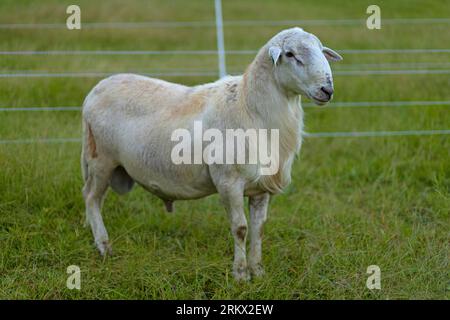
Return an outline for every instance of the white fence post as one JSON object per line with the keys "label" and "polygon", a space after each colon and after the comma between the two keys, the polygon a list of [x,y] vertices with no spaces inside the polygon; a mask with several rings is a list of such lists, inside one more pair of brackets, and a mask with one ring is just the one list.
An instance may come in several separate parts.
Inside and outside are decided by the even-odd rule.
{"label": "white fence post", "polygon": [[215,9],[216,25],[217,47],[218,59],[219,71],[219,75],[221,78],[225,76],[226,76],[225,49],[224,46],[223,23],[222,12],[222,7],[221,0],[215,0]]}

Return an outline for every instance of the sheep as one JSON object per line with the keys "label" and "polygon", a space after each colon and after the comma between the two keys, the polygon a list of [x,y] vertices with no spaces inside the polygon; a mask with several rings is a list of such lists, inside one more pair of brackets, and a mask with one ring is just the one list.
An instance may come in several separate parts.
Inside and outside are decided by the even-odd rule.
{"label": "sheep", "polygon": [[[318,105],[324,105],[333,98],[333,83],[331,71],[328,61],[338,61],[343,58],[333,50],[323,46],[318,38],[300,28],[291,28],[279,32],[261,48],[242,76],[227,76],[215,82],[191,87],[133,74],[118,74],[100,81],[90,92],[84,101],[82,114],[83,140],[81,160],[84,182],[83,192],[86,208],[86,221],[91,227],[97,248],[103,256],[112,252],[101,214],[101,208],[108,186],[121,195],[132,189],[135,182],[164,201],[168,211],[172,211],[173,200],[197,199],[218,193],[231,221],[231,230],[234,240],[233,276],[238,280],[247,280],[264,274],[261,255],[262,232],[267,213],[270,196],[281,193],[291,180],[291,169],[295,155],[300,152],[303,132],[303,111],[301,105],[301,96],[308,97]],[[278,129],[280,142],[277,157],[279,170],[275,174],[261,175],[261,164],[175,164],[170,160],[173,144],[172,132],[182,127],[192,133],[194,121],[201,121],[204,128],[214,128],[224,132],[226,128],[259,129]],[[249,232],[244,206],[244,196],[249,198],[250,228]],[[251,239],[247,264],[246,244],[247,234]]]}

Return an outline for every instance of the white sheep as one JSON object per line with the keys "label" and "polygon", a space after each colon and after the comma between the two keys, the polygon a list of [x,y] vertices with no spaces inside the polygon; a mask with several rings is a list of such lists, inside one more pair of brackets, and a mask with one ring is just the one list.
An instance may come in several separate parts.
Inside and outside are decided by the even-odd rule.
{"label": "white sheep", "polygon": [[[170,212],[174,200],[201,198],[218,192],[231,220],[231,229],[234,239],[234,255],[233,274],[237,280],[247,280],[251,275],[260,276],[264,272],[261,261],[261,237],[263,225],[266,219],[270,195],[280,193],[290,182],[291,167],[295,154],[299,152],[302,140],[303,116],[299,95],[305,95],[321,106],[332,99],[333,89],[332,75],[328,61],[338,61],[342,59],[336,52],[323,46],[317,37],[297,27],[280,32],[261,48],[256,57],[242,76],[229,76],[212,83],[191,87],[131,74],[114,75],[98,83],[85,99],[83,110],[83,135],[82,166],[85,183],[83,190],[86,207],[86,218],[92,229],[96,245],[102,255],[110,253],[111,249],[100,211],[104,196],[109,186],[120,194],[130,191],[135,182],[163,200]],[[171,154],[174,143],[171,139],[174,130],[182,128],[192,131],[194,121],[201,121],[205,129],[214,128],[224,132],[226,128],[259,129],[279,129],[278,173],[270,175],[261,175],[261,164],[176,164],[171,161]],[[249,197],[250,224],[250,246],[248,264],[246,254],[246,238],[248,231],[244,207],[244,196]]]}

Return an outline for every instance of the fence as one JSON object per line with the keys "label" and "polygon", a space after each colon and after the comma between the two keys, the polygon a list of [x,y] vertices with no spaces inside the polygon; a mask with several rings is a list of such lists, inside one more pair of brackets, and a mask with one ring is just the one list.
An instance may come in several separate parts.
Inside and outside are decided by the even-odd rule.
{"label": "fence", "polygon": [[[126,29],[133,28],[199,28],[216,27],[217,50],[196,50],[140,51],[124,50],[120,51],[100,50],[84,51],[80,50],[28,51],[0,51],[0,56],[19,56],[94,55],[98,56],[119,55],[127,56],[140,55],[193,55],[208,56],[217,55],[218,67],[218,74],[221,78],[226,75],[226,55],[254,55],[256,50],[225,50],[223,27],[245,27],[299,25],[364,25],[366,20],[358,19],[261,21],[255,20],[223,21],[221,0],[215,0],[215,21],[180,21],[146,22],[83,23],[83,28],[103,29],[110,28]],[[325,132],[305,133],[306,137],[314,138],[329,137],[371,137],[450,135],[450,129],[438,130],[375,131],[359,132]],[[381,70],[338,70],[332,73],[341,76],[390,75],[445,75],[450,74],[450,69],[441,68],[423,69],[389,69],[393,65],[384,64],[389,68]],[[429,106],[450,106],[450,101],[361,101],[335,102],[331,103],[331,108],[390,107]],[[63,73],[21,71],[21,72],[0,73],[0,78],[77,78],[104,77],[121,71],[109,72],[61,72]],[[342,49],[338,51],[344,54],[441,54],[450,53],[450,49],[444,48],[427,48],[423,49]],[[417,19],[382,19],[384,25],[427,25],[434,24],[445,25],[450,24],[450,18],[421,18]],[[146,75],[160,77],[211,77],[217,75],[217,70],[189,70],[173,72],[137,72]],[[54,107],[0,107],[0,112],[38,112],[61,111],[80,111],[80,106],[56,106]],[[0,140],[0,144],[58,143],[75,143],[81,141],[76,138],[50,138],[46,139],[32,139]],[[51,29],[66,28],[65,24],[35,24],[0,24],[0,28],[5,31],[17,29]],[[450,65],[450,63],[421,63],[425,67]],[[312,107],[307,102],[304,107]],[[354,65],[357,69],[362,66]]]}

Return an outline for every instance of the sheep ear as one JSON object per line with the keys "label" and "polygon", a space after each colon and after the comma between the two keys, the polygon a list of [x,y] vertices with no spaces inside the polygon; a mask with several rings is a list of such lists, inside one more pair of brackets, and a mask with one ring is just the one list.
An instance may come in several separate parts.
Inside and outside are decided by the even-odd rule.
{"label": "sheep ear", "polygon": [[271,57],[274,64],[275,65],[276,65],[278,60],[280,56],[282,51],[280,47],[276,46],[271,46],[269,49],[269,56]]}
{"label": "sheep ear", "polygon": [[332,61],[339,61],[343,60],[342,55],[341,57],[338,53],[331,49],[326,47],[323,47],[323,50],[322,50],[324,54],[327,59],[327,60]]}

